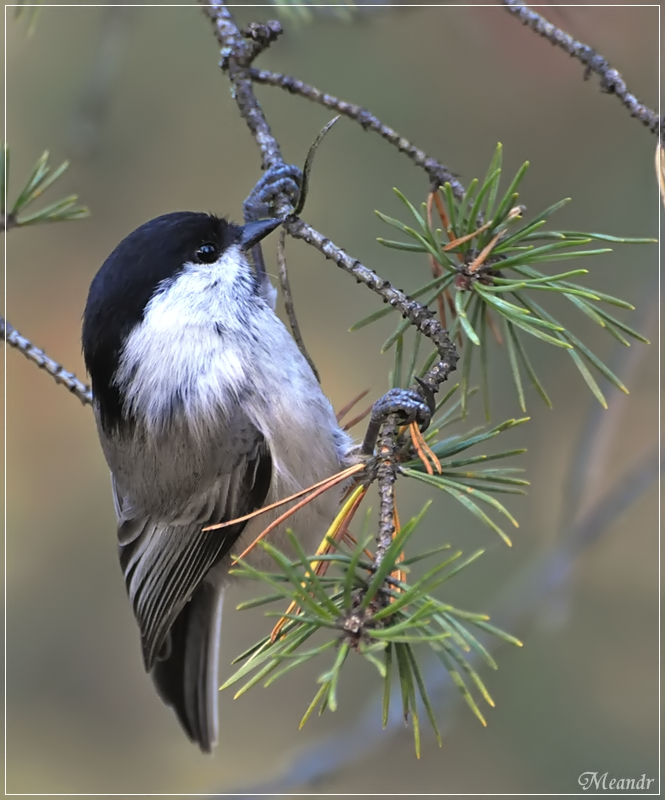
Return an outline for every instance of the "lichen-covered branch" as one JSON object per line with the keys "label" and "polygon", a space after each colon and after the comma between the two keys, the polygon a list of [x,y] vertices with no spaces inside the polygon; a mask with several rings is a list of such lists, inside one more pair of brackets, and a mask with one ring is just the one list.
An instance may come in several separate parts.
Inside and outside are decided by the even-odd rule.
{"label": "lichen-covered branch", "polygon": [[83,405],[88,405],[92,403],[92,393],[90,387],[83,383],[72,373],[64,369],[61,365],[51,358],[41,349],[37,347],[29,340],[23,336],[0,315],[0,335],[5,339],[6,344],[18,350],[29,360],[45,371],[59,384],[65,387],[80,400]]}
{"label": "lichen-covered branch", "polygon": [[377,539],[377,546],[374,558],[375,568],[378,568],[384,559],[386,552],[390,546],[395,529],[395,485],[397,474],[396,444],[399,428],[397,416],[393,414],[389,416],[383,426],[377,442],[378,463],[377,470],[377,479],[379,487],[379,531]]}
{"label": "lichen-covered branch", "polygon": [[393,129],[383,123],[373,114],[360,106],[345,101],[317,89],[293,77],[270,71],[251,68],[248,74],[254,82],[278,87],[335,111],[357,122],[365,130],[374,131],[404,154],[416,165],[426,171],[434,189],[449,182],[456,197],[461,198],[464,193],[464,187],[452,172],[445,166],[427,154]]}
{"label": "lichen-covered branch", "polygon": [[[279,145],[271,130],[254,93],[249,71],[252,60],[271,41],[268,36],[258,42],[254,40],[248,41],[236,24],[230,11],[224,3],[215,0],[207,1],[202,3],[204,11],[213,24],[217,39],[222,49],[222,66],[227,72],[233,88],[233,95],[241,115],[245,121],[262,154],[262,165],[264,170],[284,164]],[[284,214],[287,210],[287,199],[284,198]],[[280,212],[280,204],[277,203],[276,212]]]}
{"label": "lichen-covered branch", "polygon": [[353,258],[311,226],[298,218],[288,218],[285,223],[285,228],[294,238],[301,239],[319,250],[324,256],[355,277],[356,281],[367,286],[389,304],[399,310],[403,317],[408,319],[419,331],[435,345],[441,359],[431,367],[421,381],[433,392],[436,392],[441,384],[455,368],[458,358],[457,352],[446,331],[427,307],[412,299],[357,260]]}
{"label": "lichen-covered branch", "polygon": [[501,0],[506,10],[534,31],[581,62],[585,67],[585,80],[594,72],[600,77],[600,85],[602,90],[617,96],[633,117],[637,118],[655,134],[660,134],[661,141],[665,141],[665,122],[659,118],[657,113],[642,103],[629,91],[623,78],[617,70],[611,67],[607,60],[588,45],[578,41],[533,10],[520,0]]}

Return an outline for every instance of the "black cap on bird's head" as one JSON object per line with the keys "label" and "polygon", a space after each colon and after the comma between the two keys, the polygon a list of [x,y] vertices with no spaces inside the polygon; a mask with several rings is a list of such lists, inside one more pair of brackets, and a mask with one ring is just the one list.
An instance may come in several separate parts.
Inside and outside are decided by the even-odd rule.
{"label": "black cap on bird's head", "polygon": [[119,312],[125,317],[133,317],[134,323],[140,319],[145,306],[159,284],[178,273],[186,263],[212,263],[217,261],[229,247],[236,245],[243,251],[251,248],[280,224],[280,219],[271,219],[248,223],[244,226],[236,225],[214,215],[196,212],[174,212],[156,218],[142,225],[130,234],[114,249],[92,281],[85,314],[86,319],[102,311],[101,305],[111,306],[114,315]]}
{"label": "black cap on bird's head", "polygon": [[188,264],[212,264],[218,261],[229,248],[236,246],[242,251],[250,250],[282,222],[275,218],[237,225],[215,215],[199,212],[173,212],[148,221],[129,234],[111,253],[95,276],[91,284],[84,313],[82,339],[84,359],[93,383],[93,394],[99,395],[100,391],[118,394],[112,383],[122,345],[131,330],[142,320],[146,306],[162,283],[174,277]]}

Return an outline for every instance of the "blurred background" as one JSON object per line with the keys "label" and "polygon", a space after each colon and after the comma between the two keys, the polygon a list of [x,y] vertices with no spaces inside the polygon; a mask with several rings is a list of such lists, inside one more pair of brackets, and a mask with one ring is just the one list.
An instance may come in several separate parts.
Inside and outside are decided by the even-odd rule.
{"label": "blurred background", "polygon": [[[372,667],[359,661],[344,670],[339,712],[311,719],[302,733],[296,728],[327,662],[319,661],[234,702],[229,691],[220,696],[221,737],[214,758],[205,758],[187,741],[143,671],[137,632],[117,562],[115,523],[108,476],[90,411],[14,351],[7,352],[7,790],[14,793],[215,793],[270,783],[298,753],[332,735],[344,739],[378,686]],[[258,153],[232,101],[209,23],[197,7],[53,7],[45,5],[30,37],[26,21],[7,21],[7,134],[11,152],[10,203],[45,148],[55,165],[67,157],[73,164],[46,199],[76,192],[93,213],[87,220],[12,231],[7,238],[7,316],[12,325],[83,378],[79,326],[90,280],[112,248],[140,223],[171,210],[204,210],[240,218],[242,202],[261,172]],[[285,21],[286,34],[259,62],[368,109],[456,172],[464,183],[484,174],[497,142],[503,142],[507,177],[527,159],[532,163],[519,198],[534,213],[568,195],[574,199],[551,222],[556,228],[656,237],[660,208],[653,168],[655,139],[573,61],[495,7],[369,8],[350,24],[326,15],[307,25]],[[615,777],[657,777],[658,556],[656,483],[647,481],[632,506],[608,524],[597,544],[580,557],[569,580],[540,605],[531,604],[516,631],[526,646],[498,651],[499,672],[483,675],[496,702],[485,730],[460,703],[438,715],[446,733],[441,750],[425,727],[422,759],[416,762],[409,730],[368,736],[353,758],[308,790],[341,793],[565,793],[579,791],[578,775],[590,771]],[[600,356],[616,366],[632,393],[627,399],[610,393],[610,412],[602,412],[566,354],[533,340],[527,344],[555,405],[549,411],[531,389],[526,398],[531,422],[495,440],[485,450],[529,447],[511,466],[523,466],[532,485],[527,497],[507,497],[506,506],[521,520],[510,550],[448,497],[437,496],[420,533],[423,550],[446,541],[469,552],[485,546],[486,555],[444,589],[446,600],[482,612],[561,537],[571,496],[566,487],[584,453],[579,449],[592,414],[605,413],[592,473],[573,480],[586,505],[622,486],[622,475],[655,447],[658,427],[657,346],[657,246],[616,246],[613,253],[587,261],[589,284],[635,303],[636,312],[618,314],[654,342],[617,355],[615,341],[586,318],[554,304],[556,313]],[[329,237],[406,291],[427,280],[428,262],[380,247],[375,239],[392,233],[372,212],[405,216],[391,188],[396,185],[416,204],[425,198],[427,178],[385,142],[342,119],[318,150],[305,218]],[[393,320],[350,334],[349,325],[380,306],[373,296],[300,242],[287,242],[292,287],[304,336],[336,408],[367,387],[373,400],[385,390],[392,356],[377,356]],[[655,7],[581,7],[549,8],[550,19],[606,55],[641,101],[658,106],[658,14]],[[310,143],[332,113],[274,89],[256,89],[287,160],[302,164]],[[270,629],[260,610],[235,612],[236,604],[258,590],[249,584],[226,594],[221,672],[228,676],[231,659]],[[521,416],[503,352],[493,362],[493,423]],[[403,518],[418,511],[429,492],[399,485]],[[237,9],[242,23],[275,17],[269,8]],[[466,425],[483,421],[478,400]]]}

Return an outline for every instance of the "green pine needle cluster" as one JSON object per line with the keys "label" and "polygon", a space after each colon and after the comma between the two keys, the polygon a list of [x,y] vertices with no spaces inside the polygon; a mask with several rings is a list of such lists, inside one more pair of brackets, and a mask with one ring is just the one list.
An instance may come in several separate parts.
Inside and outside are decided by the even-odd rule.
{"label": "green pine needle cluster", "polygon": [[65,161],[52,172],[48,163],[49,155],[48,150],[37,160],[27,181],[7,215],[5,207],[9,172],[9,149],[4,145],[2,163],[0,170],[0,189],[2,193],[0,203],[0,213],[5,220],[6,227],[22,227],[41,223],[67,221],[89,216],[89,211],[86,207],[79,205],[77,195],[70,195],[38,210],[28,210],[40,196],[57,181],[69,166],[69,162]]}
{"label": "green pine needle cluster", "polygon": [[[381,219],[407,236],[407,241],[378,239],[385,246],[407,252],[429,255],[443,274],[412,292],[410,296],[430,307],[443,295],[451,307],[450,336],[462,342],[461,384],[463,413],[470,393],[470,370],[475,351],[479,351],[481,379],[486,415],[489,420],[488,353],[490,333],[503,337],[520,407],[526,411],[523,372],[548,406],[552,404],[527,354],[523,340],[524,333],[567,351],[595,397],[604,407],[608,404],[589,367],[594,368],[620,390],[628,392],[622,382],[599,358],[535,299],[541,293],[558,293],[624,345],[629,346],[628,337],[648,343],[643,336],[606,310],[606,305],[632,310],[634,306],[621,299],[573,281],[589,271],[579,268],[547,275],[540,266],[550,262],[595,256],[609,252],[611,248],[588,248],[590,242],[629,243],[650,243],[653,239],[631,239],[595,233],[543,230],[549,217],[569,200],[557,202],[526,223],[522,222],[523,206],[518,205],[518,187],[528,169],[528,161],[519,170],[504,193],[499,193],[503,149],[498,145],[484,181],[473,180],[461,200],[455,198],[449,183],[439,190],[447,218],[444,232],[429,222],[426,203],[420,212],[401,192],[395,190],[416,224],[411,225],[377,212]],[[410,325],[402,321],[383,345],[383,352],[399,343]],[[351,327],[355,331],[393,312],[392,306],[369,315]]]}
{"label": "green pine needle cluster", "polygon": [[[367,554],[368,536],[353,547],[329,539],[333,551],[314,560],[330,563],[325,575],[317,575],[310,556],[305,555],[296,537],[289,531],[289,541],[297,556],[293,561],[267,542],[259,543],[275,562],[276,571],[259,570],[242,561],[233,574],[262,581],[274,589],[271,594],[240,605],[239,609],[253,608],[281,600],[297,604],[295,613],[271,612],[267,614],[287,619],[275,642],[266,637],[241,655],[233,663],[244,662],[224,684],[222,689],[241,683],[236,699],[261,681],[267,687],[289,671],[329,650],[335,654],[331,665],[318,679],[320,687],[302,716],[301,728],[314,711],[336,710],[341,670],[352,650],[374,665],[383,683],[383,722],[387,722],[393,687],[393,675],[397,674],[405,719],[412,719],[416,753],[420,752],[420,703],[425,710],[439,742],[440,736],[415,649],[426,647],[435,653],[476,716],[485,724],[476,696],[494,706],[488,690],[467,656],[473,652],[495,670],[497,664],[470,627],[520,646],[520,641],[491,625],[486,615],[464,611],[433,597],[431,593],[478,558],[483,550],[463,559],[462,552],[452,553],[412,583],[390,577],[398,570],[407,575],[412,565],[450,549],[449,544],[400,561],[430,503],[395,536],[378,569]],[[300,648],[322,631],[326,634],[309,649]]]}
{"label": "green pine needle cluster", "polygon": [[517,475],[524,471],[519,468],[501,468],[479,469],[478,466],[487,462],[506,458],[525,453],[524,449],[509,450],[490,455],[470,456],[466,458],[453,458],[458,454],[507,430],[528,421],[529,417],[515,420],[509,420],[486,431],[477,429],[440,441],[434,441],[444,423],[436,419],[425,437],[441,466],[441,472],[434,471],[430,475],[421,459],[410,460],[400,465],[400,472],[404,475],[440,489],[459,502],[480,521],[496,532],[509,547],[513,543],[503,529],[479,506],[478,502],[495,510],[511,523],[514,527],[518,527],[518,522],[503,505],[491,494],[525,494],[524,487],[530,483]]}
{"label": "green pine needle cluster", "polygon": [[[373,561],[368,516],[356,546],[328,537],[331,550],[327,555],[307,555],[291,531],[288,539],[297,559],[291,559],[267,541],[259,543],[276,564],[273,571],[258,569],[241,560],[232,573],[268,584],[271,594],[239,605],[240,610],[286,600],[290,611],[268,611],[266,615],[280,617],[284,624],[274,642],[268,635],[241,655],[233,663],[244,662],[221,688],[239,685],[235,698],[262,682],[267,687],[289,671],[329,650],[334,651],[334,662],[318,679],[320,686],[301,719],[301,728],[314,711],[337,710],[340,673],[351,652],[358,653],[375,666],[383,686],[385,726],[395,680],[400,688],[404,716],[412,722],[416,751],[420,750],[420,711],[424,709],[440,743],[440,737],[420,667],[421,651],[424,647],[432,649],[474,713],[485,724],[476,697],[493,705],[487,688],[467,657],[472,651],[494,669],[496,664],[469,626],[519,645],[517,639],[491,626],[486,615],[459,610],[432,595],[440,586],[480,557],[482,550],[464,558],[462,551],[451,553],[447,543],[423,554],[412,539],[430,503],[398,532],[377,568]],[[518,476],[518,468],[484,468],[484,463],[524,453],[524,449],[508,450],[492,455],[460,455],[527,420],[511,420],[487,430],[477,429],[441,440],[440,431],[454,421],[462,399],[453,400],[459,386],[453,386],[439,404],[426,439],[441,468],[431,473],[409,445],[405,432],[399,439],[399,474],[440,488],[510,544],[508,536],[481,506],[498,513],[516,526],[517,522],[493,493],[523,493],[528,482]],[[446,556],[413,582],[405,580],[414,564],[437,557]],[[418,553],[404,558],[405,551]],[[318,575],[324,563],[328,569]]]}

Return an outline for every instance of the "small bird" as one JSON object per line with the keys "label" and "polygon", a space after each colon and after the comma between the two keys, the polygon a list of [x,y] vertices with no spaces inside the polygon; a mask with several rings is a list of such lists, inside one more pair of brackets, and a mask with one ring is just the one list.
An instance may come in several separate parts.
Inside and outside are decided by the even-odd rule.
{"label": "small bird", "polygon": [[[252,268],[247,253],[280,224],[278,219],[251,221],[241,226],[207,213],[177,212],[163,215],[140,226],[118,245],[92,280],[84,314],[82,337],[84,359],[92,383],[94,411],[101,445],[110,470],[118,528],[119,556],[131,605],[140,631],[144,665],[164,703],[172,707],[188,738],[210,753],[218,737],[218,659],[223,592],[232,554],[239,554],[281,510],[216,530],[204,531],[205,526],[234,520],[330,476],[354,462],[354,442],[340,427],[315,375],[275,312],[276,292],[264,272]],[[334,516],[341,494],[333,490],[316,498],[287,521],[306,549],[314,550]],[[270,559],[257,547],[247,560],[262,565]],[[275,530],[270,540],[285,548],[284,527]]]}

